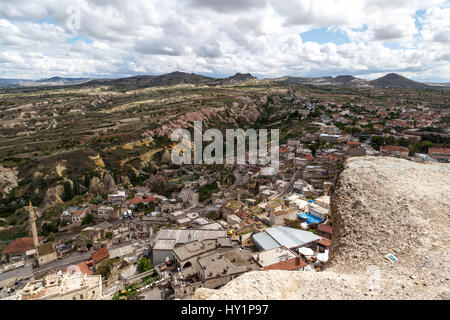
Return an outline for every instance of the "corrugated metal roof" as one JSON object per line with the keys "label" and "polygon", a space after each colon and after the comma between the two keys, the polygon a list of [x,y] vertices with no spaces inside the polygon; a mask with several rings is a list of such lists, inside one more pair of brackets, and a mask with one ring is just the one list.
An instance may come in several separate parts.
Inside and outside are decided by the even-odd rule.
{"label": "corrugated metal roof", "polygon": [[280,245],[270,236],[265,232],[263,232],[253,235],[253,238],[256,243],[264,250],[267,250],[279,247]]}
{"label": "corrugated metal roof", "polygon": [[[280,226],[268,230],[270,235],[275,238],[276,241],[285,246],[289,248],[290,247],[299,246],[311,242],[316,241],[321,239],[321,237],[316,235],[311,232],[301,230],[297,229]],[[289,246],[283,242],[285,241],[292,244],[292,246]],[[280,236],[280,238],[276,238],[276,236]],[[277,232],[273,231],[277,229]]]}
{"label": "corrugated metal roof", "polygon": [[279,245],[283,245],[287,247],[288,248],[295,247],[299,241],[289,234],[285,232],[281,229],[279,229],[275,227],[276,228],[271,228],[266,230],[266,231],[275,241],[279,243]]}
{"label": "corrugated metal roof", "polygon": [[280,226],[275,226],[277,227],[270,228],[264,231],[253,236],[255,242],[261,247],[265,250],[275,248],[280,246],[284,246],[288,248],[292,248],[300,246],[310,242],[316,241],[322,238],[310,232],[286,227]]}

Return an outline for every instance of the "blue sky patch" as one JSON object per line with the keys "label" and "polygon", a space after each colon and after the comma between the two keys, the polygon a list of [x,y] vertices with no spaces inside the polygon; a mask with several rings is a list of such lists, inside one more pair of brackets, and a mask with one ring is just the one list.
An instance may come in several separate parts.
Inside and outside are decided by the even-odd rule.
{"label": "blue sky patch", "polygon": [[400,50],[405,49],[404,47],[397,43],[393,42],[383,42],[383,46],[393,50]]}
{"label": "blue sky patch", "polygon": [[55,24],[55,23],[51,17],[49,16],[47,16],[39,20],[35,21],[36,23],[41,24],[47,23],[50,24]]}
{"label": "blue sky patch", "polygon": [[88,44],[90,44],[94,41],[93,40],[85,36],[81,35],[76,35],[78,36],[75,36],[66,40],[66,42],[71,43],[73,43],[77,41],[83,41]]}
{"label": "blue sky patch", "polygon": [[345,33],[337,31],[332,31],[325,28],[317,28],[319,29],[314,29],[300,34],[303,42],[315,42],[320,44],[331,43],[329,42],[339,45],[350,43],[350,41]]}

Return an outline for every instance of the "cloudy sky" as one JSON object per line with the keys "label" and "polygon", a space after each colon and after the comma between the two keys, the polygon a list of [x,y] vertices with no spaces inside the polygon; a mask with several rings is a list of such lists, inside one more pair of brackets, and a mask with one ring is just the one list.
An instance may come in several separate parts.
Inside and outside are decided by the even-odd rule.
{"label": "cloudy sky", "polygon": [[119,77],[140,74],[158,74],[176,71],[193,72],[211,76],[228,76],[238,72],[249,72],[259,77],[298,76],[313,76],[353,74],[369,80],[390,72],[396,72],[419,81],[450,82],[450,0],[224,0],[74,0],[0,0],[0,77],[37,79],[54,76],[77,77]]}

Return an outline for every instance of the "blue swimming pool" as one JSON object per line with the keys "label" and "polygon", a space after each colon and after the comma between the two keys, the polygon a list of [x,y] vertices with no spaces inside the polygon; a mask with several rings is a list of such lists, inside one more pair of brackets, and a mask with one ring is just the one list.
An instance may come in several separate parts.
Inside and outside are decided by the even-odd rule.
{"label": "blue swimming pool", "polygon": [[310,214],[303,212],[298,214],[297,214],[299,218],[304,219],[306,220],[307,224],[317,223],[321,223],[322,221],[323,220],[319,218]]}

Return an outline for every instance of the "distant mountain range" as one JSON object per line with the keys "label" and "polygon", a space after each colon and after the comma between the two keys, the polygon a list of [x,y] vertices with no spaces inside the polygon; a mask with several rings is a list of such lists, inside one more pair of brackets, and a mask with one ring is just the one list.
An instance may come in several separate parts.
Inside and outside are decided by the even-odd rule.
{"label": "distant mountain range", "polygon": [[117,87],[132,87],[139,88],[159,86],[167,86],[183,84],[204,85],[212,85],[210,86],[232,84],[254,80],[258,79],[250,74],[244,74],[238,73],[233,76],[226,78],[216,78],[199,75],[192,73],[191,74],[177,71],[170,73],[156,76],[148,75],[138,76],[116,79],[99,79],[90,81],[83,84],[82,86],[99,85],[105,85]]}
{"label": "distant mountain range", "polygon": [[357,78],[351,75],[342,75],[335,77],[319,77],[315,78],[309,77],[290,77],[290,76],[274,79],[271,80],[282,82],[291,83],[299,83],[320,86],[356,87],[365,87],[388,88],[418,89],[423,89],[441,87],[450,87],[449,83],[440,83],[426,84],[415,81],[394,73],[390,73],[380,78],[371,81],[363,79]]}
{"label": "distant mountain range", "polygon": [[139,88],[159,86],[168,86],[182,84],[205,85],[223,85],[234,84],[258,79],[249,73],[245,74],[239,73],[227,78],[216,78],[200,75],[181,72],[176,71],[171,73],[156,76],[152,75],[142,75],[124,78],[110,79],[67,78],[55,77],[38,80],[12,79],[0,79],[0,87],[7,88],[35,87],[76,85],[84,87],[87,86],[99,86],[104,85],[116,87],[132,87]]}
{"label": "distant mountain range", "polygon": [[92,80],[88,78],[71,78],[53,77],[50,78],[42,79],[38,80],[16,79],[0,79],[0,87],[8,87],[12,88],[17,87],[36,87],[57,86],[61,86],[78,84],[86,82]]}
{"label": "distant mountain range", "polygon": [[[184,84],[216,86],[217,85],[231,85],[244,82],[258,80],[257,78],[248,73],[244,74],[238,73],[233,76],[226,78],[217,78],[209,77],[192,73],[176,72],[160,75],[142,75],[124,78],[108,79],[72,78],[55,77],[38,80],[10,79],[0,79],[0,87],[6,88],[47,87],[60,87],[70,85],[78,87],[101,86],[121,87],[125,89],[136,89],[148,87],[177,85]],[[263,80],[297,84],[304,84],[320,86],[355,87],[399,88],[414,89],[423,89],[437,87],[449,87],[449,84],[426,84],[414,81],[394,73],[391,73],[378,79],[371,81],[358,78],[351,75],[342,75],[335,77],[294,77],[288,76],[272,79],[265,79]]]}

